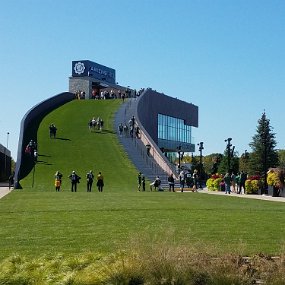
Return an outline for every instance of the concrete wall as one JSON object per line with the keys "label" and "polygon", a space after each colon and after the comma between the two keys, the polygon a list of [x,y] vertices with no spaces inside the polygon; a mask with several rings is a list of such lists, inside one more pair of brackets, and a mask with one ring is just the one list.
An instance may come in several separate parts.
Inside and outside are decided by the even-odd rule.
{"label": "concrete wall", "polygon": [[[40,103],[29,110],[24,116],[21,122],[19,139],[18,146],[17,159],[15,173],[15,188],[20,188],[20,180],[25,177],[29,173],[29,169],[23,167],[25,153],[24,152],[26,146],[31,139],[37,142],[37,130],[39,125],[41,121],[48,113],[62,105],[73,100],[74,98],[74,94],[69,92],[65,92],[54,96]],[[29,168],[29,164],[27,167]]]}
{"label": "concrete wall", "polygon": [[84,91],[86,95],[86,99],[87,99],[91,98],[92,86],[92,80],[88,77],[86,77],[86,79],[83,77],[73,78],[75,77],[70,77],[69,80],[69,90],[70,92],[75,94],[78,91]]}

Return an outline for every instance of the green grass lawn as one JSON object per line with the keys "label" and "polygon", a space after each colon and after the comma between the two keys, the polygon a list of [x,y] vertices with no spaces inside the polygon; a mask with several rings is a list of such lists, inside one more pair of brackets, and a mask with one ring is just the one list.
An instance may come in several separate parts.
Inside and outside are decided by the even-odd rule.
{"label": "green grass lawn", "polygon": [[110,189],[102,193],[94,192],[90,193],[82,192],[75,193],[67,192],[57,193],[17,190],[0,200],[0,254],[1,258],[17,253],[30,256],[36,256],[47,253],[62,253],[75,254],[91,251],[109,253],[128,247],[132,240],[136,240],[140,243],[159,243],[166,240],[173,245],[195,245],[205,248],[216,248],[218,252],[239,252],[246,254],[261,252],[276,254],[282,250],[285,235],[284,220],[284,204],[257,200],[192,193],[176,193],[140,192],[130,191],[123,193],[114,192]]}
{"label": "green grass lawn", "polygon": [[[122,102],[119,100],[75,100],[57,109],[46,116],[40,124],[37,136],[39,157],[39,161],[29,175],[19,182],[25,190],[50,191],[54,191],[54,174],[58,169],[63,175],[63,190],[70,189],[70,182],[68,177],[74,169],[82,178],[80,185],[78,191],[86,191],[85,180],[86,174],[90,169],[96,174],[101,171],[105,180],[106,188],[112,187],[113,191],[125,191],[129,187],[136,182],[136,169],[130,162],[122,148],[118,143],[117,136],[114,130],[113,123],[114,113]],[[93,117],[97,118],[99,115],[104,121],[104,126],[103,131],[98,131],[90,132],[88,128],[88,122]],[[49,126],[53,122],[57,128],[57,139],[49,139]]]}
{"label": "green grass lawn", "polygon": [[[158,244],[167,242],[171,245],[193,245],[200,249],[214,249],[218,252],[237,252],[243,254],[251,254],[260,252],[277,254],[284,250],[285,233],[284,220],[285,209],[283,204],[257,200],[192,193],[180,193],[136,192],[136,184],[137,172],[118,142],[113,126],[113,115],[121,102],[117,100],[103,100],[97,101],[88,100],[84,101],[74,101],[59,108],[44,118],[38,130],[39,161],[32,172],[20,182],[24,189],[14,191],[0,200],[0,260],[15,253],[25,256],[37,257],[43,254],[64,253],[70,255],[91,252],[109,254],[132,246],[133,242],[140,244]],[[101,170],[105,178],[104,192],[99,194],[95,188],[91,193],[86,193],[85,174],[91,169],[96,173]],[[101,132],[89,132],[87,122],[94,116],[101,116],[105,122],[105,130]],[[70,183],[67,177],[75,169],[82,178],[77,194],[70,192]],[[62,192],[56,193],[54,187],[54,173],[59,170],[64,174]],[[54,122],[58,129],[58,139],[49,139],[48,125]]]}

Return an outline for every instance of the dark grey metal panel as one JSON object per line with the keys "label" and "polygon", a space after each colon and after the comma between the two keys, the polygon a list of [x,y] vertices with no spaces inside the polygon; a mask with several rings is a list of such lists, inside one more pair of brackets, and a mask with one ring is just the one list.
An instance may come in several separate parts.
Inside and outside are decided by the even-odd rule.
{"label": "dark grey metal panel", "polygon": [[138,110],[137,110],[140,121],[146,130],[155,142],[157,145],[158,143],[157,125],[158,121],[157,118],[158,114],[161,114],[177,118],[184,120],[186,125],[189,125],[194,127],[198,127],[198,106],[192,104],[157,92],[150,89],[147,89],[139,98],[138,106]]}

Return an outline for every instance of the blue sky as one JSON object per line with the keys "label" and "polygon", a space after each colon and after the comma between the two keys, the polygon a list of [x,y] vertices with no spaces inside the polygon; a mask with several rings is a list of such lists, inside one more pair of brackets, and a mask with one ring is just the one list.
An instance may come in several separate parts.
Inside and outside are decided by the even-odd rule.
{"label": "blue sky", "polygon": [[277,148],[285,149],[285,133],[283,129],[285,98],[285,0],[279,0],[160,0],[83,0],[79,1],[67,0],[10,0],[1,2],[0,19],[0,33],[1,37],[0,54],[1,109],[0,118],[0,143],[6,146],[9,131],[8,146],[16,160],[18,139],[21,119],[28,110],[39,102],[68,89],[68,78],[71,74],[71,60],[88,59],[115,69],[118,83],[135,88],[148,87],[199,106],[199,128],[193,128],[195,143],[204,142],[204,155],[216,152],[224,152],[226,146],[225,139],[231,137],[237,151],[241,154],[246,150],[251,151],[248,145],[256,132],[257,122],[265,109],[278,143]]}

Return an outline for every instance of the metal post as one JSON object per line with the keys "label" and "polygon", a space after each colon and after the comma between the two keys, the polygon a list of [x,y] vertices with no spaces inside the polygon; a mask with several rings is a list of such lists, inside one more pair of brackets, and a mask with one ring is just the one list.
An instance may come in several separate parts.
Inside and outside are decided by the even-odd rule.
{"label": "metal post", "polygon": [[197,144],[199,147],[200,156],[199,169],[199,188],[202,188],[201,178],[202,174],[202,152],[204,148],[203,143],[204,142],[201,142]]}
{"label": "metal post", "polygon": [[7,148],[8,150],[9,142],[9,132],[7,132]]}
{"label": "metal post", "polygon": [[180,174],[181,164],[181,146],[179,146],[177,147],[178,153],[178,171]]}
{"label": "metal post", "polygon": [[232,146],[231,142],[232,138],[227,138],[229,139],[225,139],[225,142],[227,142],[227,147],[226,145],[227,151],[227,160],[228,172],[230,172],[230,168],[231,156],[231,146]]}

